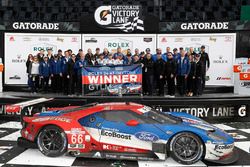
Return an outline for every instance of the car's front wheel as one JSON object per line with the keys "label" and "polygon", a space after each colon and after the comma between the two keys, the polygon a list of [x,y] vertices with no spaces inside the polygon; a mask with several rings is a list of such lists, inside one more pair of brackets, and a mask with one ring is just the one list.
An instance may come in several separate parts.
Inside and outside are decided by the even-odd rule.
{"label": "car's front wheel", "polygon": [[195,134],[188,132],[183,132],[174,136],[171,141],[169,146],[170,148],[170,156],[175,160],[180,163],[187,165],[195,163],[200,160],[203,155],[204,149],[203,144],[199,137],[198,138]]}
{"label": "car's front wheel", "polygon": [[40,151],[45,155],[51,157],[56,157],[62,155],[66,152],[67,148],[67,139],[66,135],[62,129],[56,126],[50,125],[43,128],[38,135],[37,140],[37,144]]}

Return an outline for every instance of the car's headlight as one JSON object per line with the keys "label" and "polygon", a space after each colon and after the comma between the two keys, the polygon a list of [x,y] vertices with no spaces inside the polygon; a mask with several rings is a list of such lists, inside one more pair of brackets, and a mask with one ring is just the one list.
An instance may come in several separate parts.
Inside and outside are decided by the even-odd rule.
{"label": "car's headlight", "polygon": [[227,138],[218,134],[212,132],[208,132],[208,136],[214,140],[221,141],[227,141]]}

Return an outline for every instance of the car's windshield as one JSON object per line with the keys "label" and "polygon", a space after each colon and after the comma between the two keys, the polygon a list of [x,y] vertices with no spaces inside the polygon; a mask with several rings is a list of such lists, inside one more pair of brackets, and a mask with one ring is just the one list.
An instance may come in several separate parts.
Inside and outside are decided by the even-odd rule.
{"label": "car's windshield", "polygon": [[176,124],[181,122],[181,118],[176,117],[169,114],[166,114],[162,112],[158,111],[154,109],[149,109],[151,110],[143,114],[145,116],[149,119],[152,119],[157,122],[161,124]]}

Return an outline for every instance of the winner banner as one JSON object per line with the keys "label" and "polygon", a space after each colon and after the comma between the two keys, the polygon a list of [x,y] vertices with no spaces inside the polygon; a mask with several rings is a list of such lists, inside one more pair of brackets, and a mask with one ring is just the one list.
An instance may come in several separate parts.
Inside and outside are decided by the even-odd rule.
{"label": "winner banner", "polygon": [[83,67],[82,73],[82,77],[83,95],[99,95],[101,96],[106,95],[118,95],[141,94],[142,90],[142,69],[141,65],[132,65],[128,66],[95,66]]}

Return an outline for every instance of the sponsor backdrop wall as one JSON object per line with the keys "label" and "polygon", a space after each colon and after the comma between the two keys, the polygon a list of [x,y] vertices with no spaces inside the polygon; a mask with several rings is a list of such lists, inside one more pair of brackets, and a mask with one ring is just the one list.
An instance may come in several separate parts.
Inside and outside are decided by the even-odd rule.
{"label": "sponsor backdrop wall", "polygon": [[125,53],[127,49],[131,49],[132,53],[134,53],[134,49],[138,48],[141,51],[145,51],[146,47],[151,49],[151,51],[155,52],[156,46],[156,34],[83,34],[82,37],[82,42],[83,48],[86,54],[88,48],[91,48],[93,52],[98,46],[102,52],[103,48],[107,48],[110,52],[116,52],[117,48],[117,47],[121,47],[124,54]]}
{"label": "sponsor backdrop wall", "polygon": [[168,45],[171,49],[176,48],[182,47],[186,50],[190,50],[188,49],[193,46],[196,53],[200,51],[201,45],[205,45],[206,51],[209,55],[210,59],[210,67],[207,72],[207,75],[209,78],[207,85],[220,85],[233,86],[233,71],[232,69],[235,57],[236,39],[236,33],[217,33],[219,34],[213,33],[215,34],[158,34],[158,47],[162,49],[164,53]]}
{"label": "sponsor backdrop wall", "polygon": [[81,48],[81,34],[48,34],[26,33],[5,33],[5,54],[4,52],[5,60],[5,84],[27,84],[26,62],[28,54],[36,55],[41,49],[47,50],[48,48],[52,48],[54,54],[56,54],[58,49],[62,49],[63,51],[68,49],[72,49],[74,53],[78,53],[78,49]]}

